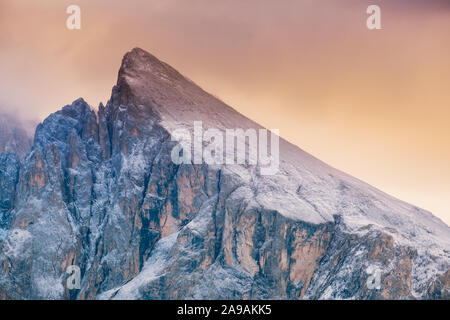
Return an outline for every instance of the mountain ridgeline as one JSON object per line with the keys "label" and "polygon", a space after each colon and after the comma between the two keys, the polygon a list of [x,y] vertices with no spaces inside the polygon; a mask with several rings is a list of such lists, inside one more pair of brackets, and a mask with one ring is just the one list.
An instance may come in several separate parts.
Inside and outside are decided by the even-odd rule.
{"label": "mountain ridgeline", "polygon": [[[259,165],[241,165],[175,164],[171,159],[171,150],[176,144],[172,134],[178,127],[192,129],[194,121],[202,121],[204,128],[257,128],[261,127],[203,90],[171,67],[137,47],[125,55],[110,100],[95,111],[81,98],[51,115],[37,127],[31,149],[25,156],[3,153],[0,159],[0,299],[450,299],[450,228],[430,213],[393,198],[374,188],[325,164],[293,145],[281,139],[279,172],[274,175],[261,175]],[[69,265],[80,269],[80,285],[77,289],[67,285]]]}

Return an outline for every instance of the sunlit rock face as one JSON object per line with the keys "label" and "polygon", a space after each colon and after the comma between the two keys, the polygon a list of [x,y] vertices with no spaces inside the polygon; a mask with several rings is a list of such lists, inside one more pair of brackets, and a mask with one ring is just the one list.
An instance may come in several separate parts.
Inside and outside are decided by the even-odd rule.
{"label": "sunlit rock face", "polygon": [[[240,165],[174,164],[171,159],[173,130],[180,127],[193,128],[193,121],[202,121],[206,128],[261,128],[204,91],[172,68],[141,49],[134,49],[125,55],[110,101],[95,112],[84,100],[79,99],[50,116],[37,127],[32,149],[21,164],[16,156],[9,154],[0,155],[0,210],[3,234],[0,246],[0,299],[324,299],[439,299],[449,297],[450,230],[448,226],[427,212],[397,200],[325,164],[285,141],[280,139],[280,168],[276,175],[262,176],[258,166]],[[67,285],[67,267],[77,265],[81,272],[80,289],[70,289]]]}

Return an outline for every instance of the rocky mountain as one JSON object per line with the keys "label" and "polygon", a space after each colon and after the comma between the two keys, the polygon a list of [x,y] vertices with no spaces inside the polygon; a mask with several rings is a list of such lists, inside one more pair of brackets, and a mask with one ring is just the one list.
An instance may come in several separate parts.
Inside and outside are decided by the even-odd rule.
{"label": "rocky mountain", "polygon": [[0,242],[6,234],[6,227],[11,217],[11,213],[15,199],[15,186],[17,183],[20,165],[20,162],[31,149],[32,141],[30,130],[31,125],[28,126],[16,117],[7,113],[0,113]]}
{"label": "rocky mountain", "polygon": [[[134,49],[125,55],[109,102],[94,112],[84,100],[79,99],[50,116],[37,127],[32,150],[21,163],[9,155],[0,156],[0,202],[9,214],[3,226],[5,232],[0,244],[0,298],[9,299],[351,299],[450,299],[450,228],[430,213],[393,198],[370,186],[327,165],[282,139],[279,146],[280,162],[276,175],[263,175],[259,164],[174,164],[170,154],[178,142],[174,132],[181,128],[193,130],[194,122],[202,121],[203,127],[224,130],[228,128],[262,128],[204,91],[168,65],[141,49]],[[68,266],[79,266],[81,282],[79,289],[67,286]]]}

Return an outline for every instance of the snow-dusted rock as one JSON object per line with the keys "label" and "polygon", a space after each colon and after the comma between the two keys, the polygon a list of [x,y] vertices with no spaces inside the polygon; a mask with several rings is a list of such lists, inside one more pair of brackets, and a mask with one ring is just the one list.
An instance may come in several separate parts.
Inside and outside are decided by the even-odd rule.
{"label": "snow-dusted rock", "polygon": [[[431,214],[393,198],[372,187],[325,164],[285,141],[280,139],[280,165],[278,173],[272,176],[261,175],[259,165],[241,165],[173,164],[170,151],[177,142],[172,140],[174,130],[181,128],[192,129],[194,121],[202,121],[205,128],[228,129],[262,128],[210,95],[166,64],[141,49],[134,49],[125,55],[110,101],[95,112],[81,99],[51,115],[37,128],[33,148],[19,171],[13,160],[0,160],[0,201],[7,204],[8,228],[0,245],[0,298],[154,299],[212,298],[251,299],[267,298],[294,299],[304,298],[317,299],[449,298],[450,228]],[[81,270],[81,289],[69,290],[66,286],[66,267],[77,264]],[[376,288],[366,285],[375,271],[380,273],[380,285]],[[3,171],[17,188],[2,188]]]}

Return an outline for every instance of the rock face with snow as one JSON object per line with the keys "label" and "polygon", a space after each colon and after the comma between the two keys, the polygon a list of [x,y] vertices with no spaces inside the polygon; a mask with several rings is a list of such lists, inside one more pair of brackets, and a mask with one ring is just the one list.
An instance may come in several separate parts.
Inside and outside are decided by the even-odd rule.
{"label": "rock face with snow", "polygon": [[8,229],[11,218],[11,212],[14,206],[16,192],[15,188],[18,180],[20,167],[20,162],[16,155],[6,153],[2,153],[0,156],[0,243],[6,234]]}
{"label": "rock face with snow", "polygon": [[[194,121],[202,121],[205,128],[261,128],[258,125],[207,93],[172,68],[141,49],[134,49],[124,57],[116,85],[106,106],[100,105],[97,113],[80,99],[51,115],[37,127],[33,147],[21,165],[16,156],[5,154],[0,157],[0,208],[7,226],[0,247],[0,298],[7,299],[371,299],[450,299],[450,228],[430,213],[395,199],[358,180],[330,167],[285,141],[280,139],[280,162],[278,174],[262,176],[259,165],[174,164],[171,159],[171,150],[177,144],[172,133],[179,128],[192,129]],[[78,290],[66,286],[67,268],[73,264],[80,268],[81,283]]]}
{"label": "rock face with snow", "polygon": [[20,159],[24,158],[26,154],[30,151],[32,143],[32,138],[26,125],[16,117],[6,113],[0,113],[0,243],[7,232],[8,226],[11,219],[11,212],[14,206],[16,194],[15,190],[19,175],[20,167]]}

